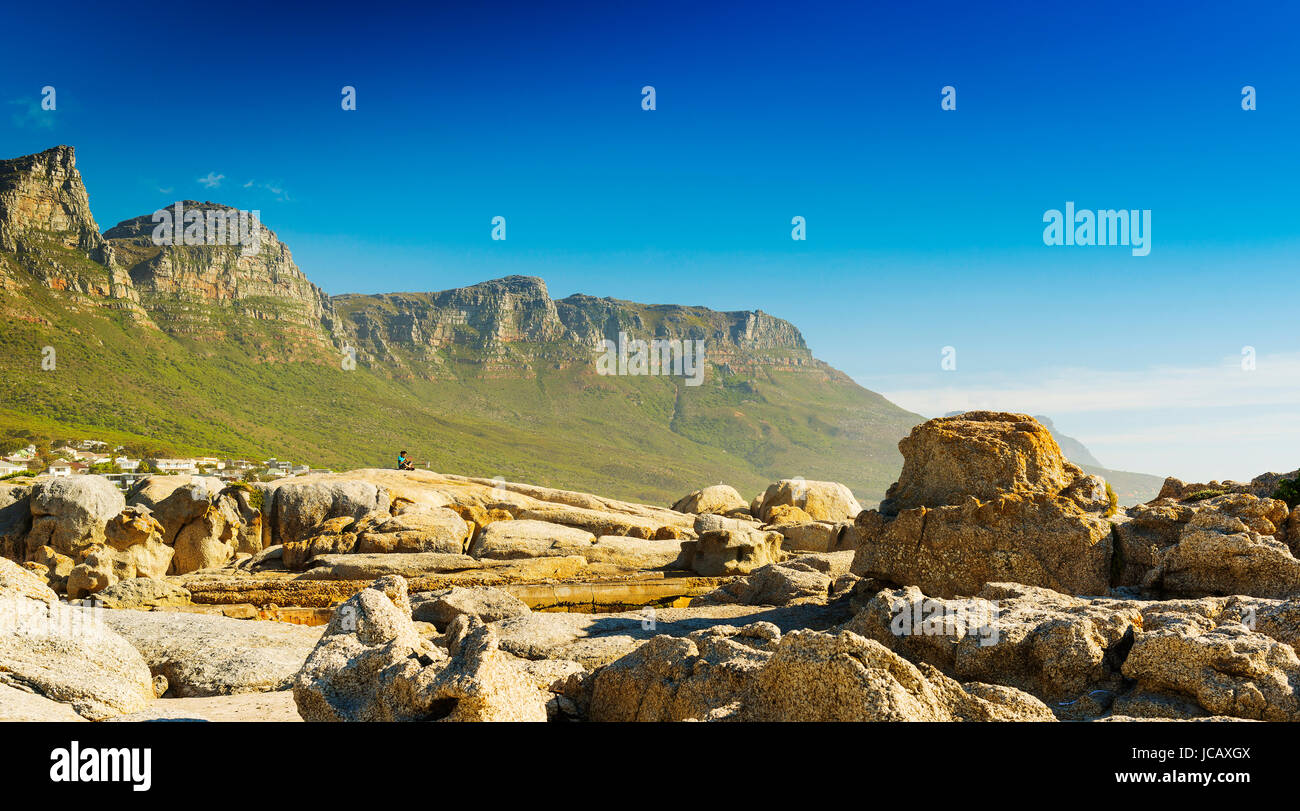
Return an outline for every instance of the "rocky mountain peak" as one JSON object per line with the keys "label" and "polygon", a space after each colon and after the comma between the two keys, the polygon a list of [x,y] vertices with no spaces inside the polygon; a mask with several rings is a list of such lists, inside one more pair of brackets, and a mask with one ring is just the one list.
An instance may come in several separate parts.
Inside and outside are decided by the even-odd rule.
{"label": "rocky mountain peak", "polygon": [[102,265],[108,265],[111,259],[110,249],[99,231],[91,212],[87,192],[75,162],[75,152],[71,146],[57,146],[42,152],[0,161],[0,249],[13,252],[34,251],[53,245],[78,250]]}
{"label": "rocky mountain peak", "polygon": [[[234,338],[260,359],[333,359],[338,351],[355,348],[361,361],[392,365],[404,376],[441,377],[451,355],[472,362],[484,374],[510,374],[540,361],[552,367],[589,362],[592,349],[602,340],[666,338],[704,342],[706,363],[737,373],[771,365],[830,373],[812,357],[799,331],[790,323],[760,311],[720,312],[697,306],[647,304],[578,294],[554,301],[541,277],[514,275],[437,292],[326,296],[297,266],[289,250],[264,223],[258,223],[251,251],[243,212],[215,201],[180,200],[164,209],[125,220],[99,235],[71,147],[62,146],[0,163],[0,287],[9,279],[36,279],[51,288],[86,293],[92,305],[136,308],[144,322],[172,335],[205,343]],[[4,254],[8,251],[31,276],[12,272]]]}
{"label": "rocky mountain peak", "polygon": [[287,246],[261,220],[227,205],[210,201],[181,200],[155,212],[127,219],[105,232],[121,266],[126,268],[143,305],[153,314],[158,326],[170,333],[201,339],[238,337],[267,357],[283,357],[286,350],[293,358],[331,349],[332,308],[327,296],[298,268]]}

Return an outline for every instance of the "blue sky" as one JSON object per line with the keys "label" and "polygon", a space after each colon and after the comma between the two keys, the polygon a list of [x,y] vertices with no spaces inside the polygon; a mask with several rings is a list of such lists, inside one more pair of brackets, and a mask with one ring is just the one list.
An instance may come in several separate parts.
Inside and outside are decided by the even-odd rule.
{"label": "blue sky", "polygon": [[[187,197],[259,209],[311,279],[330,293],[444,289],[516,272],[542,276],[556,297],[572,293],[772,312],[799,325],[816,354],[868,386],[927,416],[977,405],[1047,414],[1112,467],[1197,478],[1241,477],[1300,466],[1300,344],[1289,301],[1300,241],[1292,195],[1297,185],[1300,79],[1292,45],[1300,13],[1281,4],[1091,3],[1069,10],[1020,4],[1000,9],[961,4],[602,3],[395,6],[318,5],[300,13],[229,2],[217,13],[186,3],[140,9],[28,7],[7,11],[7,47],[0,55],[0,157],[73,144],[101,228]],[[1082,208],[1151,209],[1152,253],[1136,258],[1123,248],[1044,246],[1042,214],[1068,201]],[[1258,110],[1241,110],[1241,87],[1257,87]],[[340,109],[342,86],[357,87],[357,111]],[[57,110],[38,109],[44,85],[57,88]],[[507,217],[507,241],[490,240],[490,220]],[[807,218],[807,241],[789,239],[794,215]],[[957,110],[939,109],[944,85],[957,88]],[[656,87],[657,110],[641,110],[641,87]],[[957,349],[956,371],[939,368],[944,345]],[[1256,347],[1256,369],[1239,368],[1243,346]]]}

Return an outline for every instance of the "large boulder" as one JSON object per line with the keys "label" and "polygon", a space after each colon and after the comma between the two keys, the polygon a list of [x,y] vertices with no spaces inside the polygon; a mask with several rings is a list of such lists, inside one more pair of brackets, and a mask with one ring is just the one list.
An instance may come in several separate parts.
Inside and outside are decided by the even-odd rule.
{"label": "large boulder", "polygon": [[649,517],[577,507],[546,504],[515,509],[515,518],[568,526],[586,531],[594,535],[615,535],[654,540],[665,527],[678,527],[684,530],[690,523],[689,516],[680,516],[670,521]]}
{"label": "large boulder", "polygon": [[241,537],[250,538],[255,536],[240,513],[236,502],[230,498],[218,496],[203,514],[183,526],[175,536],[174,543],[175,554],[171,569],[171,574],[181,574],[222,566],[232,560],[241,546]]}
{"label": "large boulder", "polygon": [[596,541],[596,536],[586,530],[539,520],[525,519],[505,522],[495,522],[485,527],[474,540],[469,549],[469,555],[478,558],[507,559],[529,558],[581,554]]}
{"label": "large boulder", "polygon": [[783,536],[777,532],[767,532],[751,529],[722,529],[702,532],[697,540],[683,542],[681,566],[704,576],[726,576],[747,574],[758,568],[778,561],[781,555]]}
{"label": "large boulder", "polygon": [[163,542],[169,545],[174,544],[178,533],[188,524],[204,515],[226,485],[219,478],[184,475],[170,475],[154,474],[143,478],[133,486],[126,500],[128,504],[147,508],[163,528]]}
{"label": "large boulder", "polygon": [[928,665],[915,666],[876,642],[847,632],[836,634],[800,630],[783,635],[770,623],[756,623],[739,628],[718,627],[679,638],[660,636],[594,674],[589,717],[597,721],[741,720],[746,721],[933,721],[1056,720],[1040,701],[1016,689],[980,684],[961,685]]}
{"label": "large boulder", "polygon": [[358,520],[372,515],[390,513],[391,498],[387,489],[362,479],[289,481],[276,485],[269,495],[270,502],[268,522],[269,536],[266,546],[291,543],[309,537],[312,530],[331,518],[348,517]]}
{"label": "large boulder", "polygon": [[128,497],[128,503],[149,509],[161,525],[163,542],[175,549],[170,571],[173,575],[223,566],[239,554],[255,554],[262,549],[262,519],[259,507],[260,492],[250,485],[226,485],[217,478],[177,475],[157,475],[147,477],[137,484]]}
{"label": "large boulder", "polygon": [[357,534],[357,520],[349,516],[330,518],[314,529],[307,538],[286,543],[281,546],[281,558],[284,565],[293,572],[308,567],[309,562],[319,556],[348,554],[356,551],[358,541]]}
{"label": "large boulder", "polygon": [[858,579],[849,573],[853,552],[839,552],[807,555],[760,567],[746,576],[733,578],[715,590],[697,599],[694,604],[731,604],[783,606],[804,603],[822,603],[846,595]]}
{"label": "large boulder", "polygon": [[747,576],[736,578],[699,599],[700,603],[737,603],[749,605],[787,605],[802,602],[825,602],[830,594],[833,581],[828,574],[806,563],[792,561],[784,563],[766,565],[755,570]]}
{"label": "large boulder", "polygon": [[1292,646],[1251,630],[1241,624],[1224,624],[1209,628],[1201,616],[1167,618],[1165,622],[1145,630],[1136,640],[1123,665],[1123,675],[1138,681],[1146,691],[1188,697],[1211,714],[1264,721],[1300,721],[1300,659]]}
{"label": "large boulder", "polygon": [[97,604],[109,609],[147,609],[191,605],[191,595],[188,590],[169,581],[144,577],[137,577],[120,581],[93,595]]}
{"label": "large boulder", "polygon": [[308,721],[546,721],[548,697],[516,661],[499,650],[495,631],[477,618],[463,614],[453,620],[448,630],[448,651],[444,651],[419,635],[412,621],[406,582],[398,576],[383,577],[341,605],[297,676],[293,693],[301,716]]}
{"label": "large boulder", "polygon": [[784,539],[782,548],[791,551],[826,552],[841,551],[841,542],[845,535],[845,530],[848,524],[817,521],[773,525],[771,529],[781,534]]}
{"label": "large boulder", "polygon": [[1139,604],[1116,601],[1080,599],[1042,588],[996,583],[987,585],[976,598],[954,599],[929,598],[917,587],[879,591],[844,628],[879,642],[912,661],[930,664],[956,679],[996,683],[1023,690],[1054,704],[1073,702],[1096,691],[1116,692],[1124,685],[1119,669],[1133,633],[1143,622]]}
{"label": "large boulder", "polygon": [[454,619],[462,614],[476,617],[487,623],[495,622],[506,618],[530,614],[530,609],[526,604],[508,592],[491,587],[475,588],[455,587],[432,592],[415,593],[410,595],[413,620],[432,623],[440,632],[445,631]]}
{"label": "large boulder", "polygon": [[70,598],[80,598],[108,587],[120,581],[135,578],[163,578],[168,572],[173,556],[173,549],[162,542],[162,527],[144,507],[127,507],[107,523],[104,532],[104,543],[84,550],[81,562],[73,567],[67,578],[66,590]]}
{"label": "large boulder", "polygon": [[109,520],[120,513],[126,505],[123,494],[104,477],[87,475],[40,481],[32,487],[30,497],[32,522],[26,543],[28,553],[42,546],[50,546],[60,553],[79,559],[82,549],[104,541],[104,529]]}
{"label": "large boulder", "polygon": [[628,568],[649,570],[685,568],[683,561],[683,546],[689,541],[675,540],[650,540],[621,536],[603,536],[596,539],[595,543],[580,552],[590,563],[601,563]]}
{"label": "large boulder", "polygon": [[55,594],[36,575],[5,559],[0,559],[0,684],[68,705],[79,715],[92,721],[141,710],[154,696],[154,686],[147,665],[136,650],[102,621],[103,610],[84,609],[59,603]]}
{"label": "large boulder", "polygon": [[972,595],[988,582],[1013,582],[1046,587],[1073,594],[1103,594],[1109,589],[1112,545],[1111,504],[1103,482],[1066,461],[1048,430],[1027,415],[991,412],[969,412],[956,417],[935,419],[919,425],[898,445],[904,456],[903,470],[879,509],[860,513],[841,542],[857,549],[852,573],[896,585],[916,585],[933,596]]}
{"label": "large boulder", "polygon": [[1116,585],[1137,586],[1159,597],[1237,595],[1284,598],[1300,594],[1300,564],[1287,542],[1289,538],[1290,512],[1284,502],[1243,493],[1231,493],[1186,503],[1164,498],[1128,509],[1126,520],[1116,524]]}
{"label": "large boulder", "polygon": [[729,485],[719,484],[706,487],[688,494],[673,504],[672,509],[678,512],[696,514],[713,514],[726,515],[741,511],[748,512],[748,505],[738,491]]}
{"label": "large boulder", "polygon": [[579,528],[529,519],[493,522],[481,530],[470,545],[469,551],[476,559],[515,560],[530,558],[581,556],[590,562],[637,569],[659,569],[679,566],[684,542],[679,540],[657,540],[625,536],[602,536],[598,538]]}
{"label": "large boulder", "polygon": [[[1087,477],[1081,469],[1066,460],[1049,429],[1028,415],[1001,412],[975,411],[928,421],[914,427],[909,436],[898,442],[904,461],[898,481],[890,486],[879,511],[893,515],[907,509],[962,505],[970,496],[985,502],[1006,494],[1059,494],[1078,486]],[[1104,491],[1100,503],[1090,505],[1102,509],[1106,508]]]}
{"label": "large boulder", "polygon": [[928,597],[916,588],[878,591],[844,628],[880,643],[910,660],[931,665],[956,679],[989,682],[1023,690],[1045,701],[1063,719],[1091,719],[1107,714],[1182,719],[1216,715],[1252,719],[1296,719],[1300,669],[1295,650],[1300,643],[1300,608],[1293,601],[1240,597],[1147,601],[1073,597],[1042,588],[996,583],[987,585],[978,597],[958,600]]}
{"label": "large boulder", "polygon": [[786,505],[799,508],[813,520],[833,522],[851,520],[863,509],[848,487],[838,482],[785,479],[773,483],[750,504],[750,511],[755,517],[768,522],[774,507]]}
{"label": "large boulder", "polygon": [[28,552],[24,542],[31,529],[30,487],[25,485],[14,485],[0,482],[0,556],[11,560],[22,561]]}
{"label": "large boulder", "polygon": [[1043,494],[1001,496],[985,503],[972,498],[960,506],[908,509],[891,520],[874,511],[865,512],[850,530],[857,539],[853,574],[897,585],[917,585],[930,595],[950,597],[975,594],[988,582],[1015,582],[1045,587],[1072,594],[1104,594],[1109,590],[1112,541],[1110,521],[1098,515],[1082,511],[1070,501]]}
{"label": "large boulder", "polygon": [[104,612],[106,625],[130,642],[143,657],[153,675],[166,677],[167,697],[194,697],[288,690],[307,657],[321,637],[321,628],[266,620],[256,621],[187,612],[114,610]]}
{"label": "large boulder", "polygon": [[430,552],[460,554],[469,546],[471,527],[460,514],[450,508],[440,507],[426,508],[420,507],[407,509],[396,515],[384,516],[364,527],[358,528],[356,550],[361,553]]}

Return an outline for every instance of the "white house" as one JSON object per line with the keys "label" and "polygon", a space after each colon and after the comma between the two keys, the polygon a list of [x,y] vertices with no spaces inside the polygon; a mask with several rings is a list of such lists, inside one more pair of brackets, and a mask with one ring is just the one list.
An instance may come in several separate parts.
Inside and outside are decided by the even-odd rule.
{"label": "white house", "polygon": [[26,471],[27,469],[26,465],[20,465],[4,460],[0,460],[0,476],[7,476],[16,473]]}
{"label": "white house", "polygon": [[127,472],[132,472],[137,471],[141,463],[139,459],[134,459],[124,456],[118,456],[113,460],[114,464],[120,471]]}
{"label": "white house", "polygon": [[45,474],[57,478],[72,476],[72,465],[62,462],[57,462],[50,465]]}
{"label": "white house", "polygon": [[150,460],[160,473],[183,473],[196,474],[198,470],[195,459],[167,459],[159,458]]}
{"label": "white house", "polygon": [[128,489],[138,481],[143,476],[133,473],[124,473],[114,473],[102,474],[104,478],[113,483],[121,489]]}

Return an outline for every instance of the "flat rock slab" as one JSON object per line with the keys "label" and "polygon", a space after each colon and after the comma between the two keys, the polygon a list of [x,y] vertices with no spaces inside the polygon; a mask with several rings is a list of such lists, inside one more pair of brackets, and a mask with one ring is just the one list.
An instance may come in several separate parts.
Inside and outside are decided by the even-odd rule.
{"label": "flat rock slab", "polygon": [[803,604],[776,608],[732,605],[661,609],[605,614],[552,613],[538,612],[493,623],[498,635],[500,649],[524,659],[562,659],[575,661],[590,669],[605,665],[632,651],[648,640],[659,635],[682,637],[696,631],[720,625],[742,626],[756,622],[772,622],[783,632],[801,629],[825,630],[849,618],[842,608]]}
{"label": "flat rock slab", "polygon": [[41,722],[77,722],[86,720],[76,713],[70,705],[54,701],[37,694],[29,692],[4,684],[0,684],[0,722],[32,721]]}
{"label": "flat rock slab", "polygon": [[121,722],[301,722],[291,691],[283,691],[202,697],[156,699],[146,710],[116,717],[110,720]]}
{"label": "flat rock slab", "polygon": [[321,555],[314,559],[313,567],[299,576],[300,580],[373,580],[386,575],[399,575],[409,578],[416,578],[427,575],[447,575],[462,572],[480,576],[487,575],[499,577],[500,581],[573,577],[587,568],[586,558],[574,556],[503,560],[479,560],[468,556],[433,553],[371,554]]}
{"label": "flat rock slab", "polygon": [[335,580],[293,579],[283,574],[276,577],[250,576],[241,572],[228,576],[213,575],[189,576],[180,579],[191,594],[191,599],[195,604],[221,606],[251,605],[256,606],[274,605],[279,606],[327,607],[346,599],[370,584],[371,580],[357,581]]}
{"label": "flat rock slab", "polygon": [[232,619],[227,617],[184,612],[118,610],[105,612],[105,624],[127,640],[144,656],[152,674],[166,676],[169,685],[167,696],[192,697],[275,691],[287,689],[321,635],[321,628],[279,622]]}
{"label": "flat rock slab", "polygon": [[682,578],[617,581],[613,582],[569,582],[550,584],[518,584],[503,586],[503,590],[517,597],[534,610],[564,610],[576,612],[593,612],[629,606],[661,605],[704,595],[716,589],[725,579],[719,578],[686,577]]}

